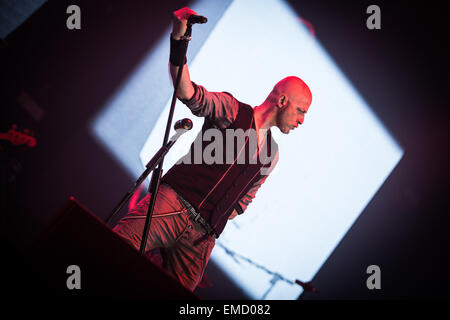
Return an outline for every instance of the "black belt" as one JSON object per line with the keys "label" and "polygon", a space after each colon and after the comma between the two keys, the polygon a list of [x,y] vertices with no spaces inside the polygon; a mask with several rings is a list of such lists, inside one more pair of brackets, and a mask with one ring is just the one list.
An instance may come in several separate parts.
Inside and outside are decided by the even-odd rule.
{"label": "black belt", "polygon": [[192,216],[194,221],[194,222],[198,223],[206,230],[208,235],[214,235],[216,239],[217,237],[214,230],[206,220],[202,217],[200,213],[198,213],[192,205],[178,194],[180,200],[184,205],[188,211],[188,214]]}

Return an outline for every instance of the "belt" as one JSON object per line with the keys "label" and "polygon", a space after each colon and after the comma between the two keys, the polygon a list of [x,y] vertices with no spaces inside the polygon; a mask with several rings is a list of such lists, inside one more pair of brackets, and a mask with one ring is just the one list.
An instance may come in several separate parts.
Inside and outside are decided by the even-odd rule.
{"label": "belt", "polygon": [[214,230],[206,220],[202,217],[200,213],[198,213],[192,205],[178,194],[180,200],[186,208],[187,209],[187,213],[193,218],[194,222],[198,223],[199,224],[206,230],[208,235],[214,235],[216,239],[217,237]]}

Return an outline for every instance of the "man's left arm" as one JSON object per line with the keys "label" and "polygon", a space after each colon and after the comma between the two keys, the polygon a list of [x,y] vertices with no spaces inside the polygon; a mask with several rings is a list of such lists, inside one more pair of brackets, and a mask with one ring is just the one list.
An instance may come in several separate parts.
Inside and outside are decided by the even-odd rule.
{"label": "man's left arm", "polygon": [[255,197],[257,192],[262,185],[266,180],[275,167],[278,161],[279,157],[277,152],[268,170],[265,175],[263,175],[257,180],[246,194],[234,205],[234,209],[232,213],[229,217],[230,220],[235,218],[236,216],[244,213],[248,206],[252,201]]}

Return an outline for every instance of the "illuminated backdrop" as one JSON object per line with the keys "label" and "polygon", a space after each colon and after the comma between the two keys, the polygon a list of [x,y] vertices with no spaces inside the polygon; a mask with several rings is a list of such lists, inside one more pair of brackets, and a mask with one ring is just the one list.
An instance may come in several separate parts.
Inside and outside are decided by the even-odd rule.
{"label": "illuminated backdrop", "polygon": [[[254,0],[236,0],[224,8],[224,13],[215,22],[208,15],[209,23],[216,23],[194,58],[189,60],[191,79],[211,91],[229,91],[238,99],[253,106],[261,104],[276,82],[288,75],[297,75],[309,85],[313,94],[313,102],[303,125],[287,136],[272,128],[273,134],[280,147],[280,159],[277,167],[259,191],[256,198],[244,214],[229,222],[213,251],[212,258],[253,299],[297,299],[302,289],[294,283],[296,278],[305,282],[311,280],[400,160],[403,152],[358,93],[318,42],[302,24],[300,19],[287,4],[279,0],[258,1]],[[169,29],[158,45],[110,101],[93,123],[94,133],[136,177],[143,171],[143,167],[161,145],[170,104],[169,93],[171,84],[167,70]],[[165,171],[187,152],[190,144],[200,130],[203,120],[193,115],[179,102],[173,120],[188,117],[194,121],[194,129],[180,138],[165,159]],[[206,15],[208,1],[199,1],[190,6],[200,14]],[[194,26],[190,49],[196,46],[196,33],[205,26]],[[143,144],[143,135],[149,137]],[[136,159],[139,152],[141,164]],[[154,103],[166,99],[162,104]]]}

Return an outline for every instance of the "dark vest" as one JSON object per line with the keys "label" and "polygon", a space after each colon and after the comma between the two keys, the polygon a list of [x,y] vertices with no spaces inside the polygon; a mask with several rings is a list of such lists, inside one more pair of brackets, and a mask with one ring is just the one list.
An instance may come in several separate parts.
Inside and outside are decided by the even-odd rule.
{"label": "dark vest", "polygon": [[[220,129],[215,126],[212,121],[206,118],[200,133],[192,144],[189,153],[183,158],[183,162],[176,164],[162,177],[161,181],[168,184],[195,208],[209,223],[214,230],[217,237],[221,234],[235,205],[249,190],[261,176],[260,170],[264,167],[269,168],[277,150],[271,150],[271,146],[278,147],[273,140],[269,129],[265,145],[266,149],[261,150],[267,157],[260,156],[255,159],[257,139],[253,115],[253,110],[249,105],[239,102],[239,109],[235,120],[227,129]],[[245,139],[234,138],[234,143],[227,143],[226,130],[233,129],[241,129],[245,131],[251,128],[255,130],[248,131],[252,134],[247,134]],[[215,130],[216,134],[220,131],[222,139],[210,138],[208,142],[202,138],[209,129]],[[220,160],[214,163],[200,155],[204,154],[206,147],[209,154]],[[213,143],[217,146],[222,140],[223,150],[222,155],[213,148]],[[198,164],[194,160],[201,160]],[[197,151],[197,159],[194,155]]]}

